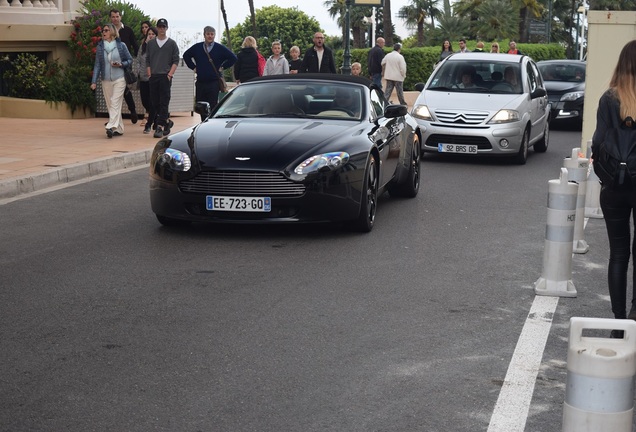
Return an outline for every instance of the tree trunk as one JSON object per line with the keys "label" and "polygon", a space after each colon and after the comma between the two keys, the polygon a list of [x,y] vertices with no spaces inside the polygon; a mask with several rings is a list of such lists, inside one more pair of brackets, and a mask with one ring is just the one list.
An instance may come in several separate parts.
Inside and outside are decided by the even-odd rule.
{"label": "tree trunk", "polygon": [[419,48],[424,46],[424,25],[423,20],[418,20],[417,27],[417,38]]}
{"label": "tree trunk", "polygon": [[387,46],[393,46],[393,31],[391,7],[391,0],[384,0],[383,15],[383,24],[384,38]]}
{"label": "tree trunk", "polygon": [[230,51],[232,51],[232,46],[230,32],[227,16],[224,4],[224,0],[221,0],[220,4],[224,22],[225,25],[226,39],[227,46]]}
{"label": "tree trunk", "polygon": [[258,38],[256,22],[255,10],[254,5],[254,0],[248,0],[249,7],[250,13],[250,19],[252,26],[252,36],[256,39]]}

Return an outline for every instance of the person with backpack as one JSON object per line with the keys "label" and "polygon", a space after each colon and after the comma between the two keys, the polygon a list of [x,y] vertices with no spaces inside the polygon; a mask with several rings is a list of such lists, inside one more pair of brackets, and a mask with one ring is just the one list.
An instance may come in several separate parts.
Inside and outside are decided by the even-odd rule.
{"label": "person with backpack", "polygon": [[[633,242],[631,231],[631,219],[636,217],[636,119],[636,61],[636,39],[625,45],[621,52],[607,91],[600,98],[597,114],[597,123],[592,142],[592,153],[593,167],[601,182],[600,203],[603,212],[609,239],[610,252],[608,270],[608,284],[612,311],[616,319],[636,319],[636,304],[634,299],[636,292],[636,265],[632,277],[632,297],[631,306],[627,314],[627,277],[630,255],[636,255],[636,242]],[[623,338],[623,331],[612,330],[611,337]]]}

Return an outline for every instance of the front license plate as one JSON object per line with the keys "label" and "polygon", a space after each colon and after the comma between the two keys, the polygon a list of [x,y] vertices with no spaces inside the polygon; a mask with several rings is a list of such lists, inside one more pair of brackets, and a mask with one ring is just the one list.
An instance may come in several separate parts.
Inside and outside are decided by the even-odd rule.
{"label": "front license plate", "polygon": [[271,212],[271,197],[242,197],[220,196],[206,196],[206,208],[210,211],[226,211],[249,212]]}
{"label": "front license plate", "polygon": [[439,143],[438,146],[438,152],[458,153],[477,154],[477,145],[472,145],[450,144],[443,144]]}

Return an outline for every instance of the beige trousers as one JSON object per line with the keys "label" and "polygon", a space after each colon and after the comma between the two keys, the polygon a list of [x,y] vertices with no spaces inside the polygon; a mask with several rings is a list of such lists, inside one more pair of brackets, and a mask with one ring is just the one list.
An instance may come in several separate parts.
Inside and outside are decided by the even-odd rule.
{"label": "beige trousers", "polygon": [[111,128],[116,132],[123,134],[124,132],[124,126],[121,111],[124,93],[126,86],[125,78],[123,77],[114,81],[110,81],[102,80],[102,88],[109,115],[109,120],[105,127],[107,129]]}

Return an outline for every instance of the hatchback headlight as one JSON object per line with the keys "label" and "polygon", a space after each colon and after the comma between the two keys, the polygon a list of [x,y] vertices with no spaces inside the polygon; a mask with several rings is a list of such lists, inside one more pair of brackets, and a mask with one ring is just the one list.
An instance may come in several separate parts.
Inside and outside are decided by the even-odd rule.
{"label": "hatchback headlight", "polygon": [[578,91],[576,92],[572,92],[564,94],[560,99],[560,101],[573,101],[584,97],[584,92],[582,91]]}
{"label": "hatchback headlight", "polygon": [[191,161],[188,155],[181,151],[169,148],[167,148],[162,152],[164,153],[159,155],[159,163],[163,165],[168,165],[172,170],[179,171],[188,171],[191,167]]}
{"label": "hatchback headlight", "polygon": [[431,114],[429,110],[426,105],[416,105],[413,109],[411,114],[413,117],[425,120],[432,121],[433,119]]}
{"label": "hatchback headlight", "polygon": [[518,111],[505,109],[497,112],[488,123],[491,124],[493,123],[496,124],[513,122],[519,120],[519,115]]}
{"label": "hatchback headlight", "polygon": [[305,175],[322,170],[334,170],[346,164],[349,160],[349,154],[345,152],[331,152],[313,156],[305,160],[294,169],[294,173],[300,175]]}

